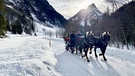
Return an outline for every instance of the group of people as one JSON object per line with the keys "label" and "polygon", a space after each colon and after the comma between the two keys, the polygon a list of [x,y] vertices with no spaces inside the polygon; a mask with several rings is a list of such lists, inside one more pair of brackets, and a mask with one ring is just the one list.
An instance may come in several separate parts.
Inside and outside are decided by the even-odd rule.
{"label": "group of people", "polygon": [[74,31],[72,31],[71,34],[67,34],[65,38],[64,38],[66,42],[67,45],[68,41],[72,47],[73,46],[74,48],[75,44],[75,41],[76,37],[81,36],[83,35],[81,34],[79,30],[76,35]]}

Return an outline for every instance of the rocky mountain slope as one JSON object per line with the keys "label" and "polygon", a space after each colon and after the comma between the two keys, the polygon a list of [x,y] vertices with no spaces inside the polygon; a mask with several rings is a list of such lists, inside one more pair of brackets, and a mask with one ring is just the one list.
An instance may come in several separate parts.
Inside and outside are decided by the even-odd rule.
{"label": "rocky mountain slope", "polygon": [[[87,30],[88,28],[87,27],[90,27],[96,24],[102,17],[103,13],[98,9],[94,3],[90,5],[85,9],[83,9],[76,14],[68,20],[67,27],[68,28],[72,29],[70,30],[75,30],[75,31],[79,30],[83,32]],[[73,27],[77,28],[75,29],[71,27]],[[86,27],[86,30],[85,28]],[[85,29],[82,29],[83,28]]]}
{"label": "rocky mountain slope", "polygon": [[[44,23],[45,26],[50,27],[64,27],[64,25],[67,20],[60,14],[49,4],[47,0],[5,0],[7,7],[7,18],[9,22],[9,28],[12,28],[9,30],[13,30],[15,28],[11,26],[13,25],[17,25],[17,22],[21,24],[18,25],[20,25],[22,29],[32,30],[34,29],[33,22],[34,21],[42,23]],[[22,20],[23,19],[25,20]]]}

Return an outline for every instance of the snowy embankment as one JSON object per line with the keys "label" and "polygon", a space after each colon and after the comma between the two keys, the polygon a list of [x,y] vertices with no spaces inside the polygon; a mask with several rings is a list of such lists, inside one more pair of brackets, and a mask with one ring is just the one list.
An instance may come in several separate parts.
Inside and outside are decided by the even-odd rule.
{"label": "snowy embankment", "polygon": [[57,61],[52,50],[48,44],[49,41],[45,39],[43,38],[45,37],[23,37],[19,36],[17,37],[11,37],[4,39],[0,39],[0,76],[47,76],[58,75],[54,68],[56,64]]}
{"label": "snowy embankment", "polygon": [[[64,43],[63,39],[55,38],[46,38],[42,36],[36,36],[38,37],[30,36],[11,36],[9,37],[4,39],[0,39],[0,76],[135,76],[135,71],[134,73],[135,67],[135,51],[116,49],[117,48],[108,47],[106,53],[106,58],[109,60],[105,62],[102,57],[95,58],[94,53],[93,51],[92,55],[89,55],[90,61],[91,62],[86,62],[85,58],[80,58],[80,55],[72,54],[71,53],[64,50]],[[97,51],[98,54],[100,52],[98,48]]]}

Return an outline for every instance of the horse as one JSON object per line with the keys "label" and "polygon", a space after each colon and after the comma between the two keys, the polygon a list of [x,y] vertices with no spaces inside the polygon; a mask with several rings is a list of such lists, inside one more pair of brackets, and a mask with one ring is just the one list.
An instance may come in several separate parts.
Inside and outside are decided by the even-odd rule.
{"label": "horse", "polygon": [[[77,54],[79,49],[82,59],[83,57],[87,57],[86,58],[88,62],[91,60],[89,60],[87,55],[89,47],[91,51],[92,48],[90,48],[94,46],[92,45],[94,41],[92,40],[94,39],[91,39],[93,35],[92,33],[88,32],[87,32],[85,36],[78,36],[76,39],[76,44],[75,42],[76,48],[76,52]],[[82,52],[84,52],[84,56],[83,53]]]}
{"label": "horse", "polygon": [[[101,37],[93,37],[93,39],[94,43],[90,45],[95,46],[94,48],[95,56],[96,57],[98,57],[96,51],[97,48],[100,48],[101,52],[102,53],[98,55],[101,56],[103,56],[103,58],[106,62],[107,60],[105,56],[105,52],[111,37],[110,33],[108,32],[104,32]],[[90,55],[92,52],[91,50]],[[92,47],[89,48],[92,49]]]}
{"label": "horse", "polygon": [[[102,53],[98,55],[101,55],[99,56],[103,55],[104,60],[107,61],[106,56],[105,58],[105,54],[106,48],[110,40],[111,35],[108,33],[103,33],[101,37],[97,37],[95,36],[91,33],[89,33],[87,32],[85,36],[85,37],[80,36],[82,37],[78,37],[78,39],[76,41],[76,48],[77,46],[79,50],[82,57],[82,58],[85,57],[86,57],[86,58],[89,63],[90,60],[88,59],[88,55],[87,55],[89,47],[90,49],[90,54],[92,53],[92,49],[94,46],[95,56],[98,57],[96,51],[97,48],[101,48],[100,49]],[[84,51],[84,55],[83,56],[82,51]],[[77,49],[76,52],[78,51]]]}
{"label": "horse", "polygon": [[84,36],[77,36],[75,41],[75,45],[76,51],[75,49],[76,53],[77,55],[79,53],[78,50],[80,51],[79,48],[81,48],[83,43]]}

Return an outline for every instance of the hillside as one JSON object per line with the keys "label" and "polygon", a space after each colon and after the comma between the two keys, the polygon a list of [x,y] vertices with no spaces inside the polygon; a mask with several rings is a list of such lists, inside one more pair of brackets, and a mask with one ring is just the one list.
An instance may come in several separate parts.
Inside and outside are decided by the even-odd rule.
{"label": "hillside", "polygon": [[[8,30],[15,34],[22,34],[24,32],[27,34],[32,34],[36,32],[37,32],[37,27],[41,27],[36,23],[43,25],[44,29],[46,27],[54,28],[52,27],[58,27],[63,28],[66,22],[66,19],[60,14],[49,4],[47,0],[20,0],[21,1],[15,0],[5,0],[7,7],[7,12],[6,16],[8,21]],[[19,32],[17,31],[19,28]]]}

